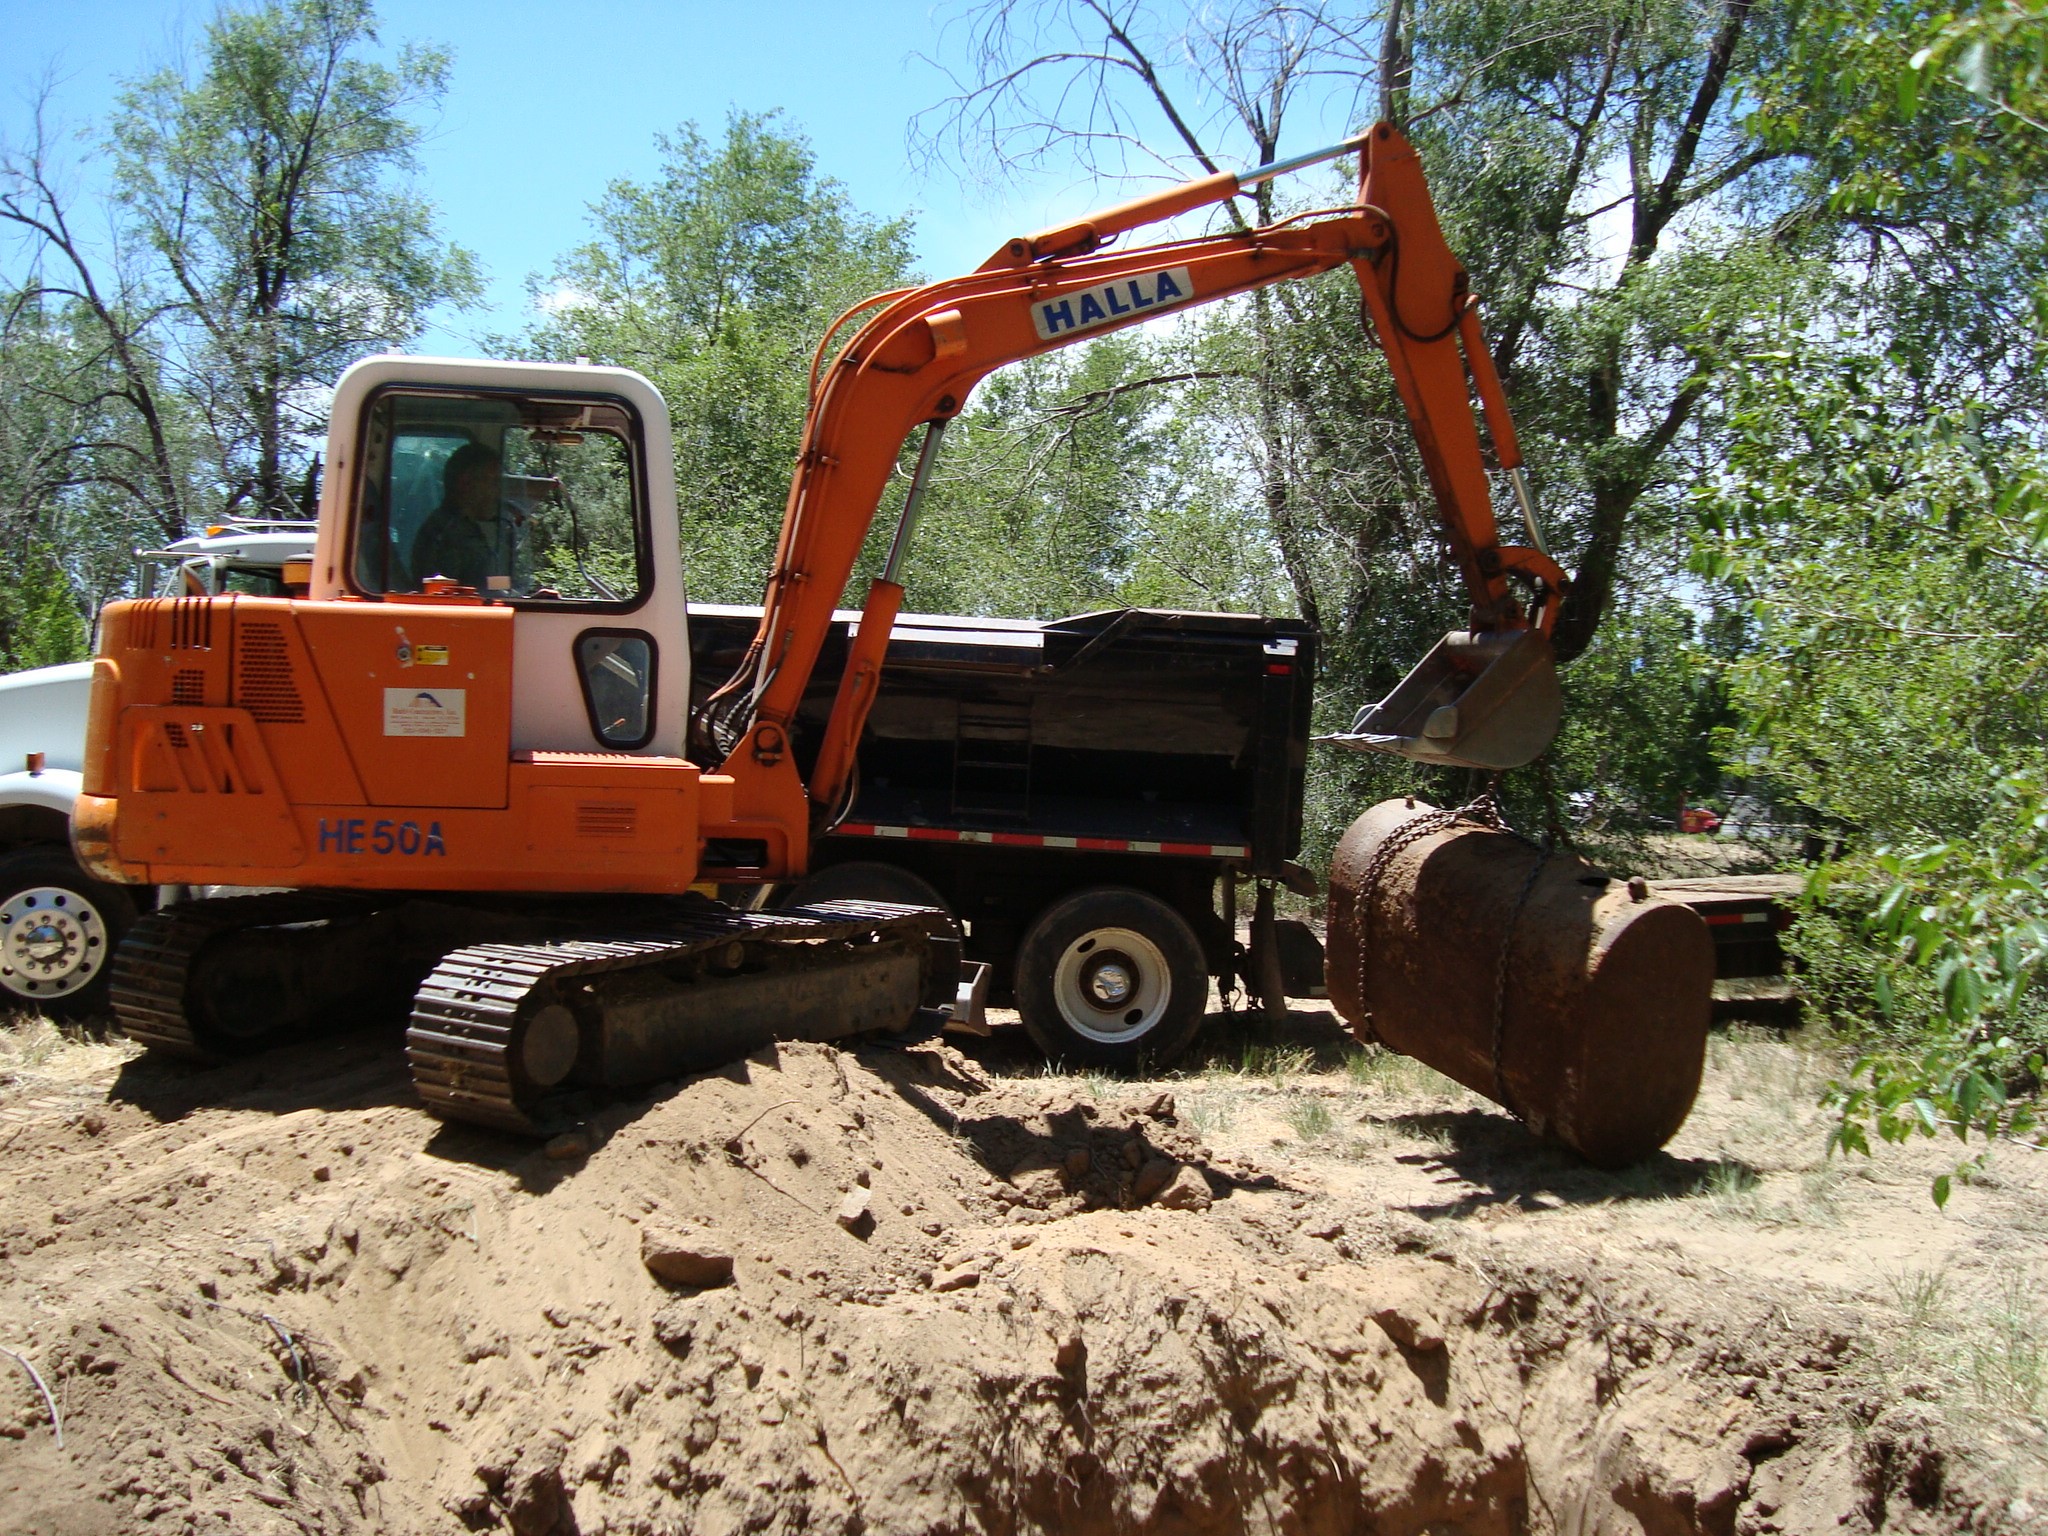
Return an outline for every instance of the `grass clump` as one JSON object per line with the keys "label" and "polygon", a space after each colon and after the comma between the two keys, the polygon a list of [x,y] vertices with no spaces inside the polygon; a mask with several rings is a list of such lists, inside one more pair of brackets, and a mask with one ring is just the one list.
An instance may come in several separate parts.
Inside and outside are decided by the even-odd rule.
{"label": "grass clump", "polygon": [[1363,1089],[1374,1089],[1393,1097],[1454,1096],[1464,1090],[1453,1080],[1413,1058],[1377,1045],[1364,1047],[1345,1058],[1344,1072],[1351,1085]]}
{"label": "grass clump", "polygon": [[1335,1117],[1327,1104],[1320,1098],[1298,1099],[1288,1106],[1284,1114],[1287,1123],[1299,1139],[1305,1142],[1312,1142],[1327,1136],[1335,1129]]}
{"label": "grass clump", "polygon": [[2002,1269],[1988,1286],[1972,1294],[1943,1264],[1927,1269],[1909,1269],[1886,1275],[1888,1299],[1900,1318],[1899,1344],[1887,1354],[1892,1389],[1922,1394],[1928,1385],[1961,1414],[1991,1422],[2038,1419],[2048,1408],[2048,1304],[2042,1301],[2037,1276],[2018,1264]]}
{"label": "grass clump", "polygon": [[0,1017],[0,1086],[38,1079],[76,1080],[109,1070],[140,1053],[138,1048],[121,1035],[76,1024],[58,1025],[36,1012],[19,1011]]}
{"label": "grass clump", "polygon": [[1197,1134],[1206,1138],[1229,1130],[1234,1122],[1236,1106],[1233,1098],[1229,1094],[1215,1093],[1190,1097],[1180,1111],[1182,1119]]}
{"label": "grass clump", "polygon": [[1289,1079],[1311,1070],[1314,1064],[1313,1052],[1303,1047],[1255,1043],[1248,1041],[1242,1044],[1234,1065],[1226,1060],[1211,1062],[1209,1075],[1242,1078],[1264,1078],[1275,1088],[1284,1088]]}

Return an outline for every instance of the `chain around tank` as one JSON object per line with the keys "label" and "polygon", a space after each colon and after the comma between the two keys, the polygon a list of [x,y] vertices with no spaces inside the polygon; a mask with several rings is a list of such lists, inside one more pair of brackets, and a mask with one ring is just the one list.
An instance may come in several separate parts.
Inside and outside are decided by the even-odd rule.
{"label": "chain around tank", "polygon": [[1394,859],[1410,847],[1431,836],[1454,830],[1462,823],[1509,835],[1531,847],[1538,855],[1509,913],[1497,962],[1491,1040],[1490,1065],[1498,1101],[1520,1120],[1529,1121],[1508,1087],[1503,1066],[1509,967],[1514,934],[1524,907],[1554,848],[1529,837],[1507,824],[1498,802],[1500,775],[1495,774],[1481,793],[1462,806],[1428,812],[1403,823],[1381,842],[1359,878],[1359,937],[1354,961],[1354,991],[1370,1025],[1370,1009],[1366,1007],[1366,971],[1370,934],[1381,882]]}
{"label": "chain around tank", "polygon": [[328,892],[286,892],[209,898],[179,903],[140,919],[115,951],[110,982],[110,1004],[125,1034],[154,1052],[202,1062],[216,1061],[225,1053],[201,1040],[191,1024],[188,997],[192,964],[208,941],[227,933],[329,920],[366,914],[388,899],[368,894]]}

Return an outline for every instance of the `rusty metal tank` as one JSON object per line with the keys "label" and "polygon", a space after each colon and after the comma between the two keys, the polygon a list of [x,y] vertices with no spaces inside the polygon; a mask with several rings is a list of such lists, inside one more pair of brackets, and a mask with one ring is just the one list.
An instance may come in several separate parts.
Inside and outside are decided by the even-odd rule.
{"label": "rusty metal tank", "polygon": [[1613,878],[1565,850],[1547,854],[1509,832],[1449,816],[1420,800],[1396,800],[1374,806],[1353,823],[1336,850],[1331,871],[1327,953],[1328,995],[1355,1035],[1418,1059],[1516,1113],[1538,1134],[1563,1143],[1598,1165],[1616,1167],[1639,1160],[1670,1140],[1687,1116],[1701,1081],[1715,958],[1708,927],[1689,907],[1651,895],[1642,881]]}

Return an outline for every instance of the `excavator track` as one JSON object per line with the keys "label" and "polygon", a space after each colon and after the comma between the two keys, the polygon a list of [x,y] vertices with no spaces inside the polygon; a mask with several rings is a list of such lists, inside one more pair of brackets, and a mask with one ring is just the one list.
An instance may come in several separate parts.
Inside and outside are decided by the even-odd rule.
{"label": "excavator track", "polygon": [[287,892],[207,899],[180,903],[141,919],[123,940],[114,957],[110,984],[111,1006],[125,1033],[154,1053],[200,1062],[215,1062],[269,1044],[269,1036],[231,1035],[194,1018],[193,973],[200,954],[211,941],[236,933],[367,915],[376,907],[375,898],[328,892]]}
{"label": "excavator track", "polygon": [[[941,913],[883,903],[844,901],[764,913],[724,909],[690,914],[655,931],[581,934],[541,943],[485,943],[446,954],[416,994],[406,1050],[416,1088],[431,1111],[443,1118],[527,1134],[542,1134],[566,1121],[578,1090],[636,1087],[746,1054],[775,1038],[833,1038],[878,1027],[904,1028],[923,1007],[942,1006],[958,972],[957,943]],[[775,984],[777,967],[836,947],[852,958],[893,945],[905,953],[938,944],[942,957],[924,963],[919,995],[889,1019],[850,1003],[836,1017],[804,1016],[800,988],[787,994],[791,1013],[783,1026],[750,1033],[748,1023],[722,1020],[712,1029],[644,1026],[631,1038],[632,1064],[613,1063],[614,1048],[628,1029],[610,1010],[602,989],[642,974],[739,954],[752,964],[754,981]],[[830,983],[841,974],[829,963],[785,975]],[[734,985],[714,978],[712,989]]]}

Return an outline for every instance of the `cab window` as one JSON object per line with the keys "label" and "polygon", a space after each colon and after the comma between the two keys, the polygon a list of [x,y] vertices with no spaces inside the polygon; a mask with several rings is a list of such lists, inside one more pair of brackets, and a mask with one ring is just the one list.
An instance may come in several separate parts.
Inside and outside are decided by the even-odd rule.
{"label": "cab window", "polygon": [[637,605],[646,590],[647,565],[638,419],[624,402],[608,399],[387,391],[374,398],[367,412],[352,571],[357,589],[370,596],[417,594],[434,578],[492,599],[538,605],[565,604],[617,611]]}

